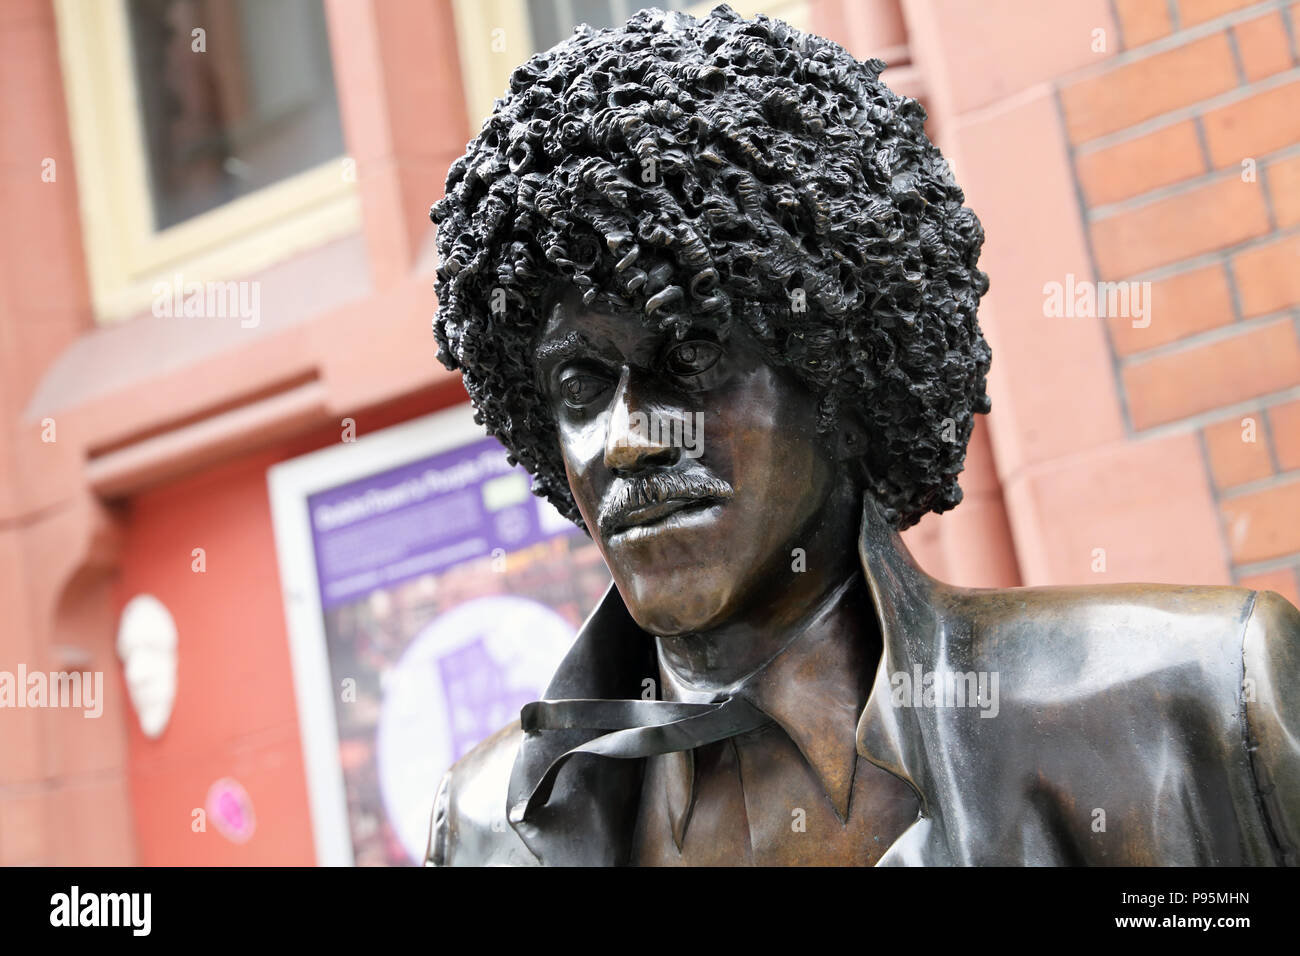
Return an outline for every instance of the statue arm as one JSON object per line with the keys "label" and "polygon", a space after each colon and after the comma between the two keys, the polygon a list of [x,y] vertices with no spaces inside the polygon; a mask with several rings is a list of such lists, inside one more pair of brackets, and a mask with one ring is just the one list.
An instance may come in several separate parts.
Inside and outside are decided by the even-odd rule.
{"label": "statue arm", "polygon": [[521,735],[520,724],[516,721],[472,749],[444,775],[435,794],[425,866],[467,866],[536,865],[538,861],[506,821],[507,787]]}
{"label": "statue arm", "polygon": [[1270,591],[1259,591],[1246,626],[1243,648],[1245,682],[1243,688],[1251,762],[1258,793],[1276,846],[1280,863],[1300,866],[1300,612],[1282,596]]}
{"label": "statue arm", "polygon": [[448,804],[451,775],[450,769],[443,775],[436,792],[431,818],[430,831],[424,865],[430,867],[439,867],[448,865],[450,844],[449,809]]}

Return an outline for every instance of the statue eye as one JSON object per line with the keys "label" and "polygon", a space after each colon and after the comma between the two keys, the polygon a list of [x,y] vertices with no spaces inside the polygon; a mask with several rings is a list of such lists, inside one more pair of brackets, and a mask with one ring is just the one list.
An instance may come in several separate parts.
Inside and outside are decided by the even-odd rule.
{"label": "statue eye", "polygon": [[722,350],[717,344],[707,341],[695,340],[679,344],[669,351],[664,361],[664,365],[671,374],[682,377],[690,377],[709,371],[722,355]]}
{"label": "statue eye", "polygon": [[560,395],[566,404],[574,408],[581,408],[592,403],[596,399],[608,388],[608,382],[600,377],[578,372],[574,372],[563,378],[559,385]]}

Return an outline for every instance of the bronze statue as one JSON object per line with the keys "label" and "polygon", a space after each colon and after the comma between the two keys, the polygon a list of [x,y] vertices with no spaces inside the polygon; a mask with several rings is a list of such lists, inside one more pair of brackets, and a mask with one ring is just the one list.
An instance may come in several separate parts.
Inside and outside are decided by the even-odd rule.
{"label": "bronze statue", "polygon": [[721,6],[706,18],[644,10],[615,31],[586,28],[520,67],[437,202],[439,358],[461,373],[480,420],[534,476],[534,489],[595,537],[614,579],[545,694],[448,772],[435,799],[430,864],[1295,864],[1300,837],[1300,721],[1294,688],[1300,669],[1300,613],[1276,594],[1234,588],[1130,586],[969,590],[946,586],[918,570],[897,535],[928,512],[953,508],[974,413],[986,412],[990,353],[975,318],[988,279],[976,267],[984,233],[923,127],[923,108],[882,85],[880,61],[858,62],[837,45],[764,17],[750,21]]}

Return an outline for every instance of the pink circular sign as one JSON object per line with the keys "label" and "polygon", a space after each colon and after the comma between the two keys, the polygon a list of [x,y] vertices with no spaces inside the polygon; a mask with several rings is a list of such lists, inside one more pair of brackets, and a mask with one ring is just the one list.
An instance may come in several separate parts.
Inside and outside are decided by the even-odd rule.
{"label": "pink circular sign", "polygon": [[232,778],[221,778],[212,784],[208,792],[206,806],[208,816],[218,831],[232,842],[243,843],[250,839],[255,829],[255,816],[252,802],[247,792],[240,783]]}

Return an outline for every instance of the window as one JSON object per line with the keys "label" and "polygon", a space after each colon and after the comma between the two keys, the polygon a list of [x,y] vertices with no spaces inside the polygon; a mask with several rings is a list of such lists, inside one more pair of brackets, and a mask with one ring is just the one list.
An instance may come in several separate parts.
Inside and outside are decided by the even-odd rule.
{"label": "window", "polygon": [[[512,70],[534,54],[570,36],[575,25],[585,22],[594,27],[608,27],[622,22],[640,9],[651,6],[684,11],[701,18],[722,0],[574,0],[454,0],[461,65],[471,126],[475,131],[491,111],[494,101],[506,91]],[[762,13],[781,19],[799,29],[810,30],[812,0],[730,0],[730,4],[741,16],[750,17]]]}
{"label": "window", "polygon": [[[155,228],[163,229],[344,153],[322,6],[312,0],[279,0],[275,3],[213,0],[128,0],[136,89],[144,129]],[[202,30],[206,55],[195,55],[196,30]]]}
{"label": "window", "polygon": [[350,164],[346,164],[323,0],[56,0],[62,60],[76,160],[87,260],[96,312],[101,321],[120,319],[149,308],[155,284],[178,274],[204,282],[238,278],[301,250],[359,229],[361,214]]}

